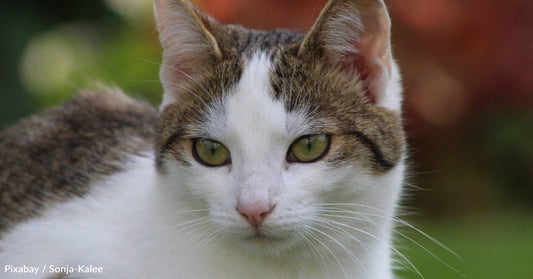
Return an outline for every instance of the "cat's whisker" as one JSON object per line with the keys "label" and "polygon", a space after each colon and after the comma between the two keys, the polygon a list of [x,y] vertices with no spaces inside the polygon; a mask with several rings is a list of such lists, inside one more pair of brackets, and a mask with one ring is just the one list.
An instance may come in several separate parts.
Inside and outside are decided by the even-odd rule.
{"label": "cat's whisker", "polygon": [[406,181],[404,181],[403,184],[404,184],[415,190],[420,191],[429,191],[429,189],[424,188],[420,186],[415,185]]}
{"label": "cat's whisker", "polygon": [[143,62],[159,66],[162,66],[162,63],[160,62],[150,60],[145,58],[137,57],[133,57],[133,59]]}
{"label": "cat's whisker", "polygon": [[[149,63],[156,64],[169,70],[177,72],[184,75],[185,76],[190,80],[197,84],[206,94],[212,98],[214,97],[214,94],[208,90],[207,89],[206,87],[191,75],[186,72],[174,67],[173,67],[152,61],[148,60],[144,60],[142,59],[140,60]],[[181,86],[180,87],[178,83],[167,82],[169,81],[165,81],[161,84],[166,84],[173,85],[173,87],[180,89],[185,89],[185,88]],[[191,92],[190,90],[189,93]]]}
{"label": "cat's whisker", "polygon": [[394,217],[394,220],[402,225],[406,226],[414,230],[422,235],[428,239],[441,248],[445,250],[450,253],[458,259],[464,263],[466,261],[450,248],[438,240],[416,227],[412,225],[406,221],[398,217]]}
{"label": "cat's whisker", "polygon": [[406,174],[409,176],[414,176],[430,174],[439,174],[445,172],[442,170],[434,170],[432,171],[422,171],[416,172],[410,171]]}
{"label": "cat's whisker", "polygon": [[[178,89],[179,89],[183,90],[187,92],[196,98],[206,107],[208,107],[208,105],[203,98],[202,98],[197,94],[189,88],[185,87],[185,85],[181,84],[173,88]],[[206,114],[204,113],[206,112],[202,111],[203,114]]]}
{"label": "cat's whisker", "polygon": [[[187,87],[183,84],[179,84],[181,85],[173,86],[173,88],[178,89],[184,90],[185,91],[197,98],[197,99],[201,101],[201,102],[205,107],[209,107],[205,100],[202,98],[191,89]],[[211,93],[207,92],[205,92],[209,95],[211,95]]]}
{"label": "cat's whisker", "polygon": [[202,220],[193,220],[182,223],[168,227],[164,228],[162,228],[158,231],[163,232],[170,232],[171,234],[175,234],[179,233],[184,232],[198,226],[209,224],[209,220],[207,219],[203,219],[202,217]]}
{"label": "cat's whisker", "polygon": [[181,84],[168,81],[160,81],[160,84],[163,85],[168,85],[169,87],[179,89],[181,85]]}
{"label": "cat's whisker", "polygon": [[[329,223],[330,220],[324,218],[318,217],[314,219],[316,223],[324,225],[324,228],[331,229],[333,229],[332,228],[338,232],[343,233],[347,235],[354,240],[368,253],[368,251],[361,241],[359,240],[353,235],[344,230],[340,229],[330,222]],[[326,236],[332,240],[344,250],[345,250],[355,263],[360,266],[364,273],[368,275],[368,272],[366,268],[357,256],[349,249],[343,244],[342,243],[326,233],[320,230],[321,234],[322,234]]]}
{"label": "cat's whisker", "polygon": [[[354,237],[354,235],[350,233],[345,230],[338,228],[340,227],[344,227],[347,225],[343,223],[335,221],[328,218],[321,218],[325,220],[324,222],[327,223],[328,226],[336,228],[340,230],[346,234],[349,237],[356,240],[367,253],[371,252],[365,247],[372,248],[368,245]],[[405,268],[415,273],[416,273],[416,270],[412,267],[406,263],[400,262]],[[407,260],[405,255],[400,256],[405,260]],[[386,245],[390,248],[392,248],[392,246],[388,245]],[[361,219],[359,219],[363,221],[365,220]],[[333,223],[329,222],[333,221]],[[412,263],[410,264],[414,266]]]}
{"label": "cat's whisker", "polygon": [[331,272],[330,274],[329,266],[326,261],[326,260],[322,254],[320,249],[312,242],[314,241],[312,240],[317,241],[315,237],[312,236],[312,232],[310,232],[307,228],[303,228],[303,230],[301,234],[303,238],[307,240],[312,249],[315,253],[317,255],[318,255],[322,262],[324,267],[325,267],[328,278],[330,278]]}
{"label": "cat's whisker", "polygon": [[343,229],[338,225],[340,222],[327,218],[320,217],[323,215],[317,215],[315,219],[316,220],[326,225],[331,226],[338,232],[344,233],[345,234],[350,238],[356,241],[365,251],[365,252],[369,253],[368,247],[369,248],[370,248],[368,244],[366,244],[354,236],[354,235]]}
{"label": "cat's whisker", "polygon": [[200,239],[204,238],[206,235],[211,233],[214,229],[207,224],[205,224],[201,226],[196,228],[189,231],[183,232],[181,233],[185,233],[188,239],[184,242],[180,243],[175,247],[184,250],[188,249],[189,246],[195,243],[198,243]]}
{"label": "cat's whisker", "polygon": [[[443,260],[435,254],[418,242],[406,235],[398,231],[394,232],[403,237],[422,249],[438,261],[450,269],[463,277],[467,276]],[[367,221],[373,224],[377,228],[379,228],[379,224],[364,216],[364,219],[359,218],[350,216],[334,215],[324,215],[331,217],[348,218],[359,221]],[[346,210],[338,209],[340,210],[335,210],[329,209],[330,212],[346,213],[355,214],[360,215],[358,216],[364,215],[378,216],[380,215],[369,213],[364,213]],[[325,211],[329,211],[326,208]],[[411,224],[406,224],[409,225]]]}
{"label": "cat's whisker", "polygon": [[214,98],[215,97],[213,93],[206,88],[205,86],[192,76],[189,74],[183,71],[177,69],[173,69],[183,74],[189,79],[196,83],[210,98]]}
{"label": "cat's whisker", "polygon": [[194,209],[192,210],[186,210],[182,211],[174,212],[170,214],[164,215],[164,217],[168,217],[173,216],[185,214],[195,213],[202,212],[207,212],[210,210],[208,209]]}
{"label": "cat's whisker", "polygon": [[307,225],[304,226],[309,230],[309,236],[313,238],[314,239],[326,249],[332,256],[335,260],[339,266],[343,274],[346,279],[348,278],[348,276],[345,270],[344,266],[334,252],[318,237],[311,232],[311,231],[320,232],[320,230],[314,228],[314,227]]}
{"label": "cat's whisker", "polygon": [[466,275],[455,268],[439,257],[421,244],[410,237],[398,231],[394,232],[399,235],[413,243],[422,249],[427,253],[444,265],[448,268],[455,272],[461,276],[465,278],[467,277]]}
{"label": "cat's whisker", "polygon": [[151,237],[155,238],[159,237],[163,235],[173,235],[181,233],[194,228],[197,226],[204,225],[209,223],[208,217],[206,215],[205,217],[197,218],[190,220],[185,221],[181,223],[176,224],[166,227],[158,227],[154,230],[150,230],[150,231],[146,233],[147,237]]}
{"label": "cat's whisker", "polygon": [[305,253],[305,258],[310,260],[314,262],[315,263],[320,263],[318,257],[310,245],[309,240],[300,232],[302,231],[296,231],[296,236],[297,234],[299,245],[300,243],[303,249],[303,253]]}
{"label": "cat's whisker", "polygon": [[202,224],[199,224],[192,226],[187,229],[179,231],[174,231],[168,236],[173,237],[188,239],[185,241],[180,243],[176,243],[176,248],[180,248],[184,249],[188,247],[190,243],[191,245],[200,237],[207,231],[211,229],[210,225],[206,223]]}
{"label": "cat's whisker", "polygon": [[[202,232],[208,225],[207,222],[195,219],[196,220],[191,220],[187,222],[181,223],[183,224],[187,223],[189,225],[179,230],[170,231],[169,237],[173,237],[177,235],[183,236],[187,236],[191,235],[195,236],[198,232]],[[151,233],[154,234],[146,236],[146,238],[153,239],[166,239],[160,234],[164,232],[169,232],[168,229],[163,228]],[[152,252],[144,256],[153,256],[158,255],[159,251],[154,250]],[[193,221],[197,222],[191,224]],[[175,247],[172,244],[171,247]]]}
{"label": "cat's whisker", "polygon": [[212,263],[212,262],[211,258],[213,257],[213,253],[215,253],[220,247],[222,243],[226,236],[226,233],[222,234],[217,234],[218,238],[218,239],[215,243],[211,248],[208,254],[207,259],[208,259],[207,261],[208,263]]}
{"label": "cat's whisker", "polygon": [[195,246],[202,243],[202,239],[203,239],[212,232],[212,230],[203,228],[204,229],[189,234],[188,237],[187,241],[178,244],[173,247],[177,250],[176,252],[184,253],[182,252],[188,252],[188,257],[189,261],[190,261],[194,260],[192,256],[190,255],[196,254],[196,251],[201,248]]}
{"label": "cat's whisker", "polygon": [[192,224],[184,228],[182,228],[178,230],[174,230],[171,232],[173,235],[177,235],[181,233],[189,233],[193,234],[196,232],[205,228],[209,228],[210,226],[210,222],[206,221],[203,221],[198,223]]}
{"label": "cat's whisker", "polygon": [[[410,237],[403,233],[397,230],[396,229],[395,234],[399,235],[419,247],[431,256],[451,270],[463,277],[466,277],[466,275],[455,268],[424,246]],[[437,240],[432,240],[430,236],[425,236],[423,232],[419,231],[421,234],[430,240],[436,243]],[[366,218],[369,222],[373,223],[375,226],[379,228],[379,225],[372,221],[368,218]],[[456,256],[458,258],[462,261],[462,259],[452,251],[451,250],[447,252],[449,252]],[[359,214],[375,216],[375,214],[367,213],[357,213]],[[400,223],[400,224],[408,226],[412,226],[409,224]],[[398,222],[395,217],[394,221]],[[406,223],[405,221],[401,220],[402,221]],[[417,229],[415,228],[413,227],[413,229]]]}
{"label": "cat's whisker", "polygon": [[390,214],[378,208],[372,206],[353,203],[330,203],[326,204],[320,204],[316,206],[325,206],[326,208],[330,205],[345,206],[355,206],[359,207],[374,210],[379,212],[377,213],[360,212],[344,209],[348,211],[347,212],[361,216],[366,215],[370,216],[385,217],[392,218],[396,222],[400,224],[408,227],[419,233],[434,243],[441,248],[445,250],[450,253],[463,262],[465,261],[455,252],[444,244],[428,234],[411,224],[399,217]]}
{"label": "cat's whisker", "polygon": [[[390,249],[391,249],[396,253],[412,267],[417,274],[419,276],[423,279],[425,278],[422,274],[410,260],[400,251],[391,245],[386,241],[385,241],[378,237],[362,229],[354,227],[344,223],[339,222],[338,224],[343,226],[354,230],[370,237],[384,244]],[[322,214],[322,216],[339,217],[343,217],[348,218],[351,216],[333,215],[326,215]]]}
{"label": "cat's whisker", "polygon": [[216,229],[214,228],[210,228],[209,233],[207,234],[201,239],[196,242],[198,242],[198,246],[194,248],[196,248],[190,256],[192,258],[194,258],[196,254],[212,241],[214,241],[214,239],[220,235]]}
{"label": "cat's whisker", "polygon": [[[343,218],[347,218],[353,220],[360,221],[364,221],[368,222],[372,224],[378,229],[380,228],[379,224],[365,216],[361,216],[364,218],[334,214],[321,214],[321,215],[326,217]],[[395,232],[399,235],[413,242],[434,257],[440,262],[444,264],[446,266],[460,274],[462,274],[434,254],[420,244],[400,232]],[[331,212],[346,213],[355,214],[360,215],[359,212],[352,212],[345,210],[339,209],[341,210],[330,210]],[[398,249],[395,253],[401,253]],[[406,257],[403,255],[400,256],[405,259]],[[391,247],[392,248],[393,247],[389,245],[389,247]],[[413,269],[410,270],[414,271]]]}
{"label": "cat's whisker", "polygon": [[129,80],[129,81],[137,83],[155,83],[162,84],[166,83],[173,84],[170,82],[166,82],[159,80],[139,80],[135,79],[137,80]]}
{"label": "cat's whisker", "polygon": [[[193,77],[192,76],[185,72],[174,67],[164,64],[163,63],[149,60],[148,59],[136,58],[136,59],[141,61],[144,62],[156,65],[160,67],[174,71],[177,71],[178,73],[186,75],[187,78],[189,78],[198,83],[198,85],[202,86],[203,88],[203,85],[196,80],[191,78]],[[207,90],[206,93],[208,93]],[[173,83],[176,84],[178,83]]]}

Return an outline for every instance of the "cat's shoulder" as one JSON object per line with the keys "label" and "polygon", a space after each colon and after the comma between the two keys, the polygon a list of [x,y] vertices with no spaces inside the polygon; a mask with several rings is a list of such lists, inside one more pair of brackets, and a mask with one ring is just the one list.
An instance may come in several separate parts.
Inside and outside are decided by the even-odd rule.
{"label": "cat's shoulder", "polygon": [[99,87],[98,89],[82,91],[70,101],[62,105],[28,117],[0,132],[0,233],[10,225],[36,215],[46,206],[77,196],[82,196],[87,193],[91,182],[120,171],[131,156],[152,148],[157,111],[149,104],[132,99],[117,89]]}

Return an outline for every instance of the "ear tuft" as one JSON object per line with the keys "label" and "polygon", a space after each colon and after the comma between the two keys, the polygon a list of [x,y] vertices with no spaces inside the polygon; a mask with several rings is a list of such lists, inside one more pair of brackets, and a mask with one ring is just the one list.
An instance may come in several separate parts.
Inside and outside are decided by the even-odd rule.
{"label": "ear tuft", "polygon": [[390,19],[383,0],[330,0],[300,46],[299,55],[313,54],[319,56],[332,66],[352,74],[357,73],[362,77],[370,99],[378,105],[386,93],[386,89],[392,74],[392,56],[390,42]]}
{"label": "ear tuft", "polygon": [[178,101],[182,90],[181,86],[184,80],[192,78],[192,76],[219,61],[223,59],[221,51],[215,38],[210,31],[219,24],[214,20],[202,14],[189,2],[185,0],[155,0],[154,5],[155,17],[161,43],[163,47],[163,61],[160,73],[160,77],[165,91],[163,101],[162,107]]}

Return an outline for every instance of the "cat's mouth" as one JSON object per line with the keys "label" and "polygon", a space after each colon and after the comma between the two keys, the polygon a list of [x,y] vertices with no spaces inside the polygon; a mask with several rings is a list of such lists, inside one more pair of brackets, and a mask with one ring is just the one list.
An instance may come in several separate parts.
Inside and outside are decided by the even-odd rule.
{"label": "cat's mouth", "polygon": [[245,251],[254,255],[273,256],[277,257],[283,252],[291,249],[295,247],[298,243],[297,239],[289,235],[283,235],[276,234],[272,232],[259,230],[240,238],[236,243],[240,246],[245,248]]}
{"label": "cat's mouth", "polygon": [[259,244],[277,244],[285,241],[288,239],[285,237],[277,236],[272,234],[267,231],[261,229],[257,229],[252,233],[247,236],[244,237],[244,240],[248,242]]}
{"label": "cat's mouth", "polygon": [[278,241],[283,240],[283,238],[271,236],[272,235],[266,235],[263,233],[259,231],[257,231],[252,235],[245,237],[245,240],[254,241]]}

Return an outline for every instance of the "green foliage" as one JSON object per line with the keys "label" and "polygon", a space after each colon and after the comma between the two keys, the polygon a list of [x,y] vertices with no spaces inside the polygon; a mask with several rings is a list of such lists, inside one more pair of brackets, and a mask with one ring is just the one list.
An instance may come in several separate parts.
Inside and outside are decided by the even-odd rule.
{"label": "green foliage", "polygon": [[161,51],[157,42],[157,36],[151,25],[134,24],[126,25],[109,34],[101,34],[99,30],[86,25],[71,24],[46,33],[32,42],[24,58],[22,69],[22,79],[28,90],[41,107],[52,106],[69,98],[80,88],[89,87],[96,82],[117,86],[130,94],[144,98],[155,104],[159,102],[162,91],[158,76],[159,63]]}
{"label": "green foliage", "polygon": [[[533,218],[530,214],[522,213],[515,214],[513,213],[489,218],[480,218],[472,220],[431,222],[425,221],[420,228],[446,245],[462,258],[462,260],[436,245],[421,235],[408,230],[408,235],[425,247],[453,268],[464,274],[465,277],[445,265],[415,244],[399,237],[400,242],[404,247],[402,251],[412,262],[426,279],[458,279],[462,278],[481,279],[500,279],[504,278],[521,279],[531,278],[531,264],[533,260]],[[402,270],[397,273],[406,279],[421,279],[414,271]]]}

